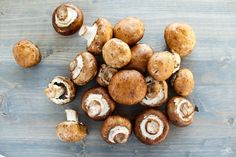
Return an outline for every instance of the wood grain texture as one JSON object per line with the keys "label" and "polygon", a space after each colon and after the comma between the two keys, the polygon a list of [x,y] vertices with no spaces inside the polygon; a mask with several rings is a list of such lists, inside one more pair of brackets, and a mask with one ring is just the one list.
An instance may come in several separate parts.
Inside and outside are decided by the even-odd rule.
{"label": "wood grain texture", "polygon": [[[145,22],[145,35],[141,42],[149,44],[153,47],[155,51],[160,51],[166,48],[163,37],[163,30],[167,24],[178,21],[189,23],[195,31],[197,38],[197,45],[192,54],[183,59],[183,66],[191,69],[195,75],[196,87],[189,99],[199,107],[200,112],[196,116],[193,125],[185,128],[178,128],[171,125],[170,133],[166,141],[156,146],[147,146],[140,143],[133,134],[127,145],[109,145],[102,141],[99,132],[101,122],[95,122],[89,119],[82,113],[80,105],[80,97],[84,90],[95,85],[92,81],[88,86],[79,88],[76,100],[62,108],[48,101],[43,92],[49,81],[56,75],[63,75],[68,76],[68,63],[77,53],[85,50],[85,41],[76,35],[65,37],[58,35],[53,29],[51,22],[51,15],[54,8],[64,1],[60,0],[35,0],[31,1],[25,0],[0,0],[0,156],[13,157],[76,157],[81,156],[88,157],[111,156],[115,157],[122,156],[143,156],[174,157],[178,156],[195,157],[200,156],[215,157],[221,156],[236,157],[236,105],[235,101],[236,83],[236,0],[167,0],[163,1],[149,0],[145,1],[139,0],[123,0],[105,1],[92,0],[70,1],[83,9],[85,16],[85,24],[91,24],[99,17],[106,17],[114,24],[120,19],[127,16],[138,16]],[[89,135],[83,142],[67,144],[59,141],[55,134],[55,125],[65,119],[64,108],[73,108],[80,112],[80,119],[89,126]],[[16,65],[12,53],[12,46],[22,38],[30,39],[38,45],[43,55],[43,61],[37,66],[30,69],[23,69]],[[136,113],[142,111],[144,107],[127,107],[119,106],[115,113],[127,116],[133,121]]]}

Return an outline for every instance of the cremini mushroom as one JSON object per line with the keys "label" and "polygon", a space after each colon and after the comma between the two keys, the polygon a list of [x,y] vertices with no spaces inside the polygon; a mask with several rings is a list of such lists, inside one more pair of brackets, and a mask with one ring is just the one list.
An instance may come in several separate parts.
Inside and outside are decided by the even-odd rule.
{"label": "cremini mushroom", "polygon": [[104,122],[101,128],[101,136],[104,140],[105,141],[110,144],[122,144],[127,142],[129,137],[130,137],[131,131],[132,130],[131,123],[127,118],[119,116],[109,116]]}
{"label": "cremini mushroom", "polygon": [[79,32],[79,35],[83,37],[87,40],[87,51],[94,54],[100,54],[102,53],[102,49],[105,43],[112,38],[113,34],[113,29],[112,25],[107,19],[103,18],[99,18],[94,22],[93,26],[82,26]]}
{"label": "cremini mushroom", "polygon": [[118,70],[109,66],[105,64],[102,64],[98,73],[96,80],[98,84],[105,87],[108,86],[110,81],[114,74],[118,72]]}
{"label": "cremini mushroom", "polygon": [[85,138],[87,135],[87,129],[85,125],[78,120],[78,116],[75,110],[69,109],[65,109],[67,120],[58,124],[56,127],[56,133],[58,137],[61,141],[68,142],[78,142]]}
{"label": "cremini mushroom", "polygon": [[78,31],[81,27],[83,23],[83,12],[76,6],[72,4],[68,3],[63,3],[65,4],[62,4],[55,9],[52,16],[52,24],[56,32],[62,35],[66,35],[65,36],[73,34]]}
{"label": "cremini mushroom", "polygon": [[70,102],[75,98],[76,92],[76,88],[73,82],[68,78],[61,76],[55,76],[51,82],[50,82],[48,86],[44,91],[46,96],[53,102],[57,104],[58,104],[62,105]]}
{"label": "cremini mushroom", "polygon": [[71,62],[69,66],[69,71],[71,72],[72,80],[74,83],[80,86],[87,84],[90,81],[96,76],[97,70],[97,63],[95,58],[91,53],[87,52],[83,52],[79,54],[71,61]]}
{"label": "cremini mushroom", "polygon": [[173,73],[177,72],[180,68],[181,62],[181,58],[178,53],[174,53],[176,52],[172,53],[172,56],[175,64],[174,65],[174,69],[172,73]]}

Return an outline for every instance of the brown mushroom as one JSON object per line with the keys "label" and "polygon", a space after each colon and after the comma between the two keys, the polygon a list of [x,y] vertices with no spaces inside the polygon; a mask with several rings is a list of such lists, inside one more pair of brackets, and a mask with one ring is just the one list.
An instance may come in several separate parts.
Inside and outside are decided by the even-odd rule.
{"label": "brown mushroom", "polygon": [[87,129],[85,125],[84,127],[84,124],[78,121],[78,117],[76,111],[75,111],[71,109],[66,109],[65,112],[66,112],[67,120],[58,124],[56,127],[56,133],[58,137],[61,141],[68,142],[78,142],[85,138],[87,135]]}
{"label": "brown mushroom", "polygon": [[132,130],[131,123],[127,118],[119,116],[109,116],[104,122],[101,128],[101,136],[105,142],[106,141],[109,144],[122,144],[127,142],[129,137],[130,137],[131,131]]}
{"label": "brown mushroom", "polygon": [[106,43],[103,47],[102,52],[103,58],[106,64],[114,68],[121,68],[128,64],[130,62],[131,58],[131,51],[129,47],[126,43],[119,39],[114,38],[112,39],[111,39],[107,42]]}
{"label": "brown mushroom", "polygon": [[24,68],[28,68],[37,65],[41,60],[41,54],[39,49],[35,44],[28,40],[21,40],[17,42],[13,48],[13,54],[16,61],[20,66]]}
{"label": "brown mushroom", "polygon": [[172,56],[175,64],[174,65],[174,69],[172,73],[173,73],[177,72],[180,68],[181,62],[181,58],[178,53],[172,53]]}
{"label": "brown mushroom", "polygon": [[73,82],[68,78],[61,76],[55,76],[51,82],[50,82],[48,86],[44,91],[46,96],[53,102],[57,104],[58,104],[62,105],[70,102],[75,98],[76,92],[76,88]]}
{"label": "brown mushroom", "polygon": [[170,120],[173,124],[180,127],[184,127],[190,125],[193,121],[193,120],[195,113],[195,108],[191,103],[190,101],[183,97],[177,96],[172,98],[171,98],[168,103],[167,108],[167,113]]}
{"label": "brown mushroom", "polygon": [[171,80],[171,84],[173,87],[176,93],[182,96],[187,96],[191,94],[194,88],[194,77],[192,73],[189,69],[185,68],[181,68],[172,78]]}
{"label": "brown mushroom", "polygon": [[182,57],[189,55],[192,51],[195,46],[196,42],[196,39],[195,34],[191,27],[187,24],[183,23],[172,23],[165,28],[164,36],[166,43],[168,46],[171,52],[175,52],[179,54]]}
{"label": "brown mushroom", "polygon": [[75,33],[80,29],[83,23],[83,12],[76,6],[72,4],[68,3],[63,3],[65,4],[62,4],[55,9],[52,16],[52,24],[56,32],[62,35],[66,35],[65,36],[74,34]]}
{"label": "brown mushroom", "polygon": [[149,73],[154,79],[159,81],[163,81],[169,78],[172,74],[174,70],[175,64],[175,60],[174,62],[173,56],[170,52],[166,51],[163,52],[156,53],[151,57],[148,62],[147,69]]}
{"label": "brown mushroom", "polygon": [[126,17],[118,22],[114,27],[114,37],[122,40],[129,45],[133,45],[137,43],[140,39],[141,40],[144,34],[145,28],[144,30],[144,25],[143,20],[142,22],[139,18],[133,17]]}
{"label": "brown mushroom", "polygon": [[79,35],[83,37],[87,40],[87,51],[92,53],[95,54],[100,54],[102,53],[102,49],[105,43],[112,38],[113,34],[113,29],[112,25],[107,19],[103,18],[98,18],[91,27],[89,26],[82,26],[79,32]]}
{"label": "brown mushroom", "polygon": [[157,144],[163,142],[166,138],[169,132],[169,124],[167,119],[165,115],[161,112],[157,110],[151,109],[147,109],[149,110],[146,110],[142,113],[137,116],[135,120],[134,132],[136,136],[141,142],[145,144],[152,145]]}
{"label": "brown mushroom", "polygon": [[71,72],[72,80],[74,83],[80,86],[87,84],[90,81],[94,78],[97,72],[97,63],[95,58],[91,53],[87,52],[81,52],[83,53],[78,54],[71,62],[69,66],[69,71]]}
{"label": "brown mushroom", "polygon": [[107,118],[113,112],[115,108],[115,103],[110,97],[105,89],[101,87],[96,87],[88,90],[83,94],[82,99],[82,109],[88,116],[89,117],[94,120],[103,120]]}
{"label": "brown mushroom", "polygon": [[145,96],[147,91],[147,87],[146,82],[142,74],[139,72],[135,70],[122,70],[118,72],[112,77],[112,78],[109,85],[108,86],[108,90],[111,97],[117,102],[124,105],[133,105],[138,103],[142,101]]}
{"label": "brown mushroom", "polygon": [[114,74],[118,72],[118,70],[109,66],[105,64],[102,64],[101,66],[98,74],[96,80],[98,83],[100,85],[105,87],[109,85],[109,83]]}

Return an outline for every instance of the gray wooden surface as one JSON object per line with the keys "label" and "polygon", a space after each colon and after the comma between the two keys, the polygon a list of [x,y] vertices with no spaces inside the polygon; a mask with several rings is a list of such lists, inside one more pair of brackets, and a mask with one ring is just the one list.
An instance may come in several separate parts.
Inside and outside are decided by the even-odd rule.
{"label": "gray wooden surface", "polygon": [[[189,98],[194,104],[198,105],[200,112],[196,116],[194,124],[186,128],[178,128],[171,125],[170,133],[166,141],[156,146],[147,146],[140,143],[133,134],[127,145],[109,145],[102,141],[99,132],[101,122],[95,122],[89,119],[81,112],[80,101],[80,95],[87,87],[79,88],[76,100],[63,108],[52,103],[44,96],[43,91],[49,81],[56,75],[68,75],[67,67],[70,60],[80,51],[85,50],[85,41],[76,35],[67,37],[59,36],[53,29],[51,25],[51,15],[54,8],[64,0],[0,0],[0,154],[9,157],[43,157],[112,156],[143,156],[174,157],[185,156],[189,157],[202,156],[221,156],[236,157],[236,104],[235,100],[236,94],[236,0],[168,0],[158,1],[152,0],[146,1],[142,0],[124,1],[126,0],[108,1],[87,0],[79,1],[71,1],[81,7],[84,12],[86,24],[91,24],[97,17],[105,17],[111,20],[113,24],[120,19],[127,16],[137,16],[144,20],[146,31],[142,42],[150,44],[157,52],[165,49],[165,44],[163,38],[163,31],[166,25],[172,22],[181,21],[189,23],[195,30],[197,37],[197,45],[192,55],[183,59],[183,66],[190,68],[195,75],[196,85],[195,91]],[[80,111],[80,119],[89,126],[89,135],[83,142],[71,144],[60,142],[55,135],[55,125],[65,119],[64,108],[72,108]],[[37,66],[30,69],[23,69],[16,65],[12,55],[12,44],[23,38],[30,39],[38,45],[43,54],[43,61]],[[119,106],[116,112],[122,115],[129,115],[132,120],[136,112],[143,111],[143,107],[127,107]],[[94,82],[88,85],[93,86]]]}

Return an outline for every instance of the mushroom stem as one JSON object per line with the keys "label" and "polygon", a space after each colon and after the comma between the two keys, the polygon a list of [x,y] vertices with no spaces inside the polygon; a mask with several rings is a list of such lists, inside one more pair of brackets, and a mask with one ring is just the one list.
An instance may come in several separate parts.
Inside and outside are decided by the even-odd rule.
{"label": "mushroom stem", "polygon": [[59,98],[65,91],[65,89],[64,88],[60,86],[52,85],[53,86],[49,86],[49,87],[45,89],[45,94],[50,98]]}
{"label": "mushroom stem", "polygon": [[75,110],[70,109],[66,109],[65,111],[66,113],[66,117],[67,121],[78,122],[78,116]]}
{"label": "mushroom stem", "polygon": [[93,24],[93,26],[88,26],[84,25],[80,28],[79,32],[79,36],[81,36],[87,40],[87,46],[90,46],[96,35],[97,31],[97,24]]}

